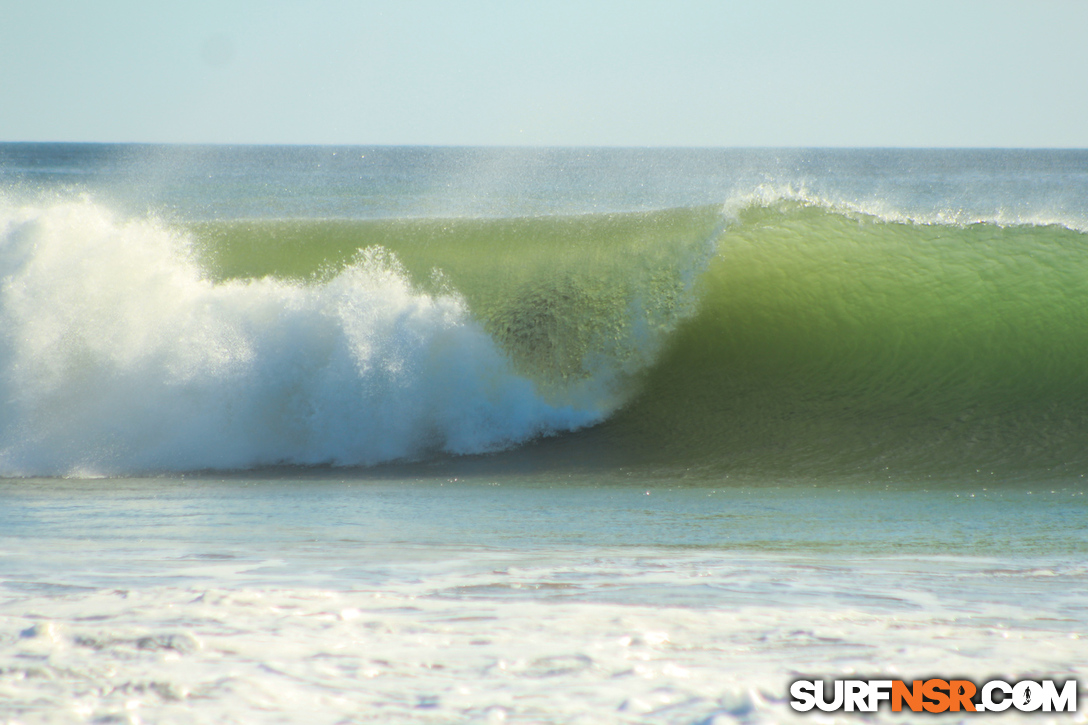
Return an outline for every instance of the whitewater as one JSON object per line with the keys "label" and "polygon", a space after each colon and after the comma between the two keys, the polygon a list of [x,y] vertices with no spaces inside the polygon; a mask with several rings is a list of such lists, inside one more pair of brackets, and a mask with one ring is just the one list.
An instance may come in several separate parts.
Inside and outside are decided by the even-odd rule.
{"label": "whitewater", "polygon": [[475,149],[0,144],[0,722],[776,722],[808,719],[787,707],[788,683],[802,676],[1077,678],[1086,665],[1084,479],[1088,466],[1088,153],[1077,151]]}
{"label": "whitewater", "polygon": [[3,310],[7,410],[1,471],[8,475],[122,474],[142,471],[240,468],[277,463],[363,465],[437,451],[475,453],[503,447],[558,428],[569,429],[594,421],[595,412],[547,406],[534,395],[530,382],[518,378],[454,294],[430,296],[414,291],[393,257],[365,249],[349,267],[327,282],[306,286],[269,279],[217,284],[204,278],[179,237],[154,222],[120,221],[90,201],[15,212],[2,221],[6,263]]}

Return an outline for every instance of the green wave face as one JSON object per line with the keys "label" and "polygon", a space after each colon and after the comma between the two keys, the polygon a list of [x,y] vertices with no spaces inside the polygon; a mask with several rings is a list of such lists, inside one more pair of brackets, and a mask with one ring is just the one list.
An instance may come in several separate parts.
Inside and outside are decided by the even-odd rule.
{"label": "green wave face", "polygon": [[613,424],[627,441],[660,440],[655,451],[674,460],[696,460],[742,470],[840,474],[853,470],[865,476],[939,473],[1083,471],[1088,465],[1088,236],[1059,226],[951,226],[893,223],[867,216],[842,214],[818,207],[785,203],[748,209],[720,242],[718,257],[700,283],[700,313],[675,332],[667,352],[654,367],[639,398]]}
{"label": "green wave face", "polygon": [[801,475],[924,476],[939,473],[1079,473],[1088,469],[1088,235],[1059,226],[940,225],[894,222],[803,203],[782,202],[748,207],[725,227],[716,207],[634,214],[497,220],[306,221],[205,223],[192,227],[209,274],[220,279],[272,275],[303,280],[334,274],[366,247],[380,246],[390,251],[420,288],[456,290],[519,368],[555,401],[592,399],[603,409],[619,409],[604,425],[547,445],[550,455],[722,472]]}
{"label": "green wave face", "polygon": [[580,403],[609,411],[629,398],[636,388],[631,378],[652,364],[676,323],[696,310],[694,287],[712,256],[722,220],[716,207],[645,213],[511,219],[442,219],[355,221],[251,221],[197,224],[192,227],[205,267],[218,279],[273,276],[304,281],[334,275],[365,249],[379,247],[391,253],[416,286],[428,292],[455,291],[523,373],[555,404]]}

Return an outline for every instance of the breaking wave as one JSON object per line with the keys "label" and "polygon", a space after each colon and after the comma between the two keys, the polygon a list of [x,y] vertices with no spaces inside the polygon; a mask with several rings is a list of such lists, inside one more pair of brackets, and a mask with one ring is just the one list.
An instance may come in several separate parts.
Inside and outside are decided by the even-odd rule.
{"label": "breaking wave", "polygon": [[274,464],[358,465],[504,450],[538,439],[558,466],[568,457],[610,466],[647,465],[726,472],[820,475],[1011,470],[1082,472],[1088,461],[1088,234],[1057,224],[942,219],[920,221],[844,208],[806,198],[776,196],[720,206],[646,212],[506,219],[242,220],[176,224],[120,217],[91,201],[0,208],[0,381],[6,401],[0,421],[0,475],[54,475],[253,467]]}

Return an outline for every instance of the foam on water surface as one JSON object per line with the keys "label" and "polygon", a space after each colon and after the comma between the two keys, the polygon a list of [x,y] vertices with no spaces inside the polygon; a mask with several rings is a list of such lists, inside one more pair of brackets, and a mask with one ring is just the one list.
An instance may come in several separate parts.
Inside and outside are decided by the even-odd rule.
{"label": "foam on water surface", "polygon": [[[249,476],[227,479],[9,481],[0,487],[0,687],[4,715],[13,722],[365,722],[704,723],[809,721],[787,707],[788,684],[799,676],[872,676],[1083,677],[1088,664],[1081,637],[1087,636],[1084,497],[1076,486],[1041,490],[958,484],[931,487],[860,485],[824,490],[807,483],[777,486],[680,485],[673,479],[579,478],[375,480]],[[903,720],[883,710],[875,722]],[[830,719],[855,723],[854,714]]]}
{"label": "foam on water surface", "polygon": [[[805,721],[786,704],[788,683],[805,673],[838,678],[873,673],[907,679],[935,672],[1016,678],[1054,673],[1062,677],[1083,676],[1088,661],[1083,650],[1085,567],[1046,559],[1013,565],[989,561],[712,555],[603,549],[581,553],[542,550],[525,555],[428,553],[425,563],[401,559],[395,573],[369,577],[344,573],[337,588],[302,586],[274,573],[281,561],[201,559],[163,563],[186,584],[95,588],[7,580],[0,608],[0,688],[10,722],[218,722],[242,717],[248,722],[341,722],[732,723]],[[901,721],[884,710],[870,721]]]}

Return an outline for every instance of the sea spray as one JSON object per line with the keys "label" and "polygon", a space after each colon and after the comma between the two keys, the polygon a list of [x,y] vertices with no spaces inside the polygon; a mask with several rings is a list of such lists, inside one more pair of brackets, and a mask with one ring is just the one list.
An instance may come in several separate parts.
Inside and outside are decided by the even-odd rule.
{"label": "sea spray", "polygon": [[0,474],[47,475],[247,467],[265,464],[368,464],[441,452],[476,453],[506,447],[535,436],[588,425],[600,416],[596,409],[549,405],[536,395],[532,382],[516,374],[455,294],[427,294],[415,289],[393,257],[375,248],[359,252],[331,278],[310,284],[270,278],[218,282],[207,278],[193,261],[187,237],[151,219],[124,219],[87,200],[32,208],[4,207],[0,221],[0,369],[5,403],[0,424]]}

